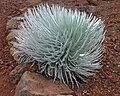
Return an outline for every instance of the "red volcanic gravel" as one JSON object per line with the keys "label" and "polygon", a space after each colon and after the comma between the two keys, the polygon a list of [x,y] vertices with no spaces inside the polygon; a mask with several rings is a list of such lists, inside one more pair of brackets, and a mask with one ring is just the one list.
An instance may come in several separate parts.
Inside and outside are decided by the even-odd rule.
{"label": "red volcanic gravel", "polygon": [[[97,8],[98,14],[96,14],[102,18],[102,20],[105,20],[106,30],[106,37],[104,42],[105,48],[105,52],[104,52],[102,61],[101,61],[103,65],[102,69],[93,77],[90,78],[87,83],[82,83],[79,89],[74,89],[77,95],[78,96],[120,96],[120,0],[99,0],[98,3]],[[6,30],[6,25],[8,18],[12,16],[16,16],[20,14],[20,10],[18,9],[24,8],[24,7],[29,5],[28,2],[29,0],[0,0],[0,96],[14,96],[15,90],[16,85],[11,83],[10,80],[9,74],[11,70],[13,70],[16,65],[16,63],[13,59],[9,52],[9,47],[6,40],[6,36],[7,36],[9,32],[7,31]],[[40,2],[46,2],[51,3],[58,4],[67,8],[71,8],[73,9],[78,8],[79,10],[80,6],[82,6],[88,4],[87,1],[88,0],[40,0]],[[32,4],[29,6],[35,5],[37,4]],[[37,0],[30,0],[32,1],[36,1]]]}

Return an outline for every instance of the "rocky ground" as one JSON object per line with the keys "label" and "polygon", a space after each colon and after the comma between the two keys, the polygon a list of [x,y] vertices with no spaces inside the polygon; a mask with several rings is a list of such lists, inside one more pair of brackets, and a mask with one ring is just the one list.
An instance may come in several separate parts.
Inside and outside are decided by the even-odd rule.
{"label": "rocky ground", "polygon": [[[105,53],[104,51],[102,62],[103,66],[99,73],[96,74],[96,76],[90,78],[90,80],[85,84],[86,83],[81,84],[80,88],[78,89],[74,89],[78,96],[120,96],[120,0],[100,0],[98,1],[97,10],[97,16],[100,16],[104,21],[105,19],[106,29],[106,37],[104,42],[105,48]],[[15,90],[16,85],[11,83],[10,80],[9,74],[14,68],[17,65],[13,58],[10,54],[9,52],[9,48],[10,48],[7,43],[6,36],[8,35],[9,31],[6,31],[6,24],[9,18],[13,17],[14,16],[19,16],[17,15],[21,14],[21,10],[18,10],[26,7],[30,7],[34,5],[38,4],[38,2],[46,2],[51,3],[58,4],[67,8],[71,8],[75,9],[76,8],[80,9],[80,6],[84,6],[88,5],[88,2],[85,0],[0,0],[0,96],[14,96]]]}

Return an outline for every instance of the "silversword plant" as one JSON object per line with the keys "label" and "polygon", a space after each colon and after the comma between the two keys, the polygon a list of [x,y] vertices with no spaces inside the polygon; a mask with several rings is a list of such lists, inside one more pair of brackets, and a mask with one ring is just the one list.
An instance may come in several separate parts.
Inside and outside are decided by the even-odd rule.
{"label": "silversword plant", "polygon": [[15,37],[16,41],[11,42],[16,49],[16,50],[13,55],[17,53],[21,54],[20,55],[19,59],[19,63],[32,62],[32,64],[37,64],[39,68],[38,72],[45,74],[46,76],[50,76],[54,78],[54,80],[58,79],[64,83],[64,84],[79,85],[78,81],[81,80],[85,81],[87,77],[93,75],[97,70],[101,68],[100,60],[103,50],[103,45],[102,45],[104,38],[105,33],[104,30],[104,24],[102,20],[84,12],[79,12],[76,8],[76,10],[67,9],[63,7],[56,5],[48,6],[50,5],[46,4],[44,5],[39,5],[36,7],[29,9],[28,10],[26,14],[25,12],[23,24],[22,22],[20,26],[18,36]]}

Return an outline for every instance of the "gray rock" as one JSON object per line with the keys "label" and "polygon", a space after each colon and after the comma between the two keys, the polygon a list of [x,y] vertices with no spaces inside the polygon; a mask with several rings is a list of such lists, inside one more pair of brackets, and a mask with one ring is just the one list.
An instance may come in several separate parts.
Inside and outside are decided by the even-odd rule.
{"label": "gray rock", "polygon": [[41,75],[36,73],[32,73],[27,71],[28,72],[25,72],[21,78],[21,79],[16,88],[15,95],[16,96],[74,96],[74,92],[68,87],[58,81],[55,81],[53,84],[53,80],[50,80],[45,77]]}

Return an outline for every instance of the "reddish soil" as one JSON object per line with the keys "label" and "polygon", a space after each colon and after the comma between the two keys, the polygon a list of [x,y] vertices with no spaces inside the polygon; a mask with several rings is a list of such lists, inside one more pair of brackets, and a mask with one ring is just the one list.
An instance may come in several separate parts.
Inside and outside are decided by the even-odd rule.
{"label": "reddish soil", "polygon": [[[96,74],[96,76],[90,78],[90,80],[85,84],[81,84],[81,87],[75,92],[79,95],[77,96],[120,96],[120,0],[99,0],[97,8],[98,10],[98,16],[101,16],[102,19],[105,20],[106,27],[107,33],[106,31],[106,36],[104,44],[105,46],[105,52],[103,56],[103,60],[102,61],[103,67],[100,71],[100,72]],[[25,2],[31,0],[0,0],[0,96],[14,96],[15,88],[16,85],[12,84],[10,81],[9,74],[12,69],[16,66],[16,62],[14,61],[12,56],[9,53],[9,47],[6,40],[6,36],[8,35],[8,31],[6,31],[6,24],[9,16],[16,16],[20,14],[19,8],[20,9],[24,7],[29,5]],[[43,3],[43,1],[48,2],[55,3],[59,4],[68,8],[80,8],[80,6],[88,2],[85,0],[42,0]]]}

